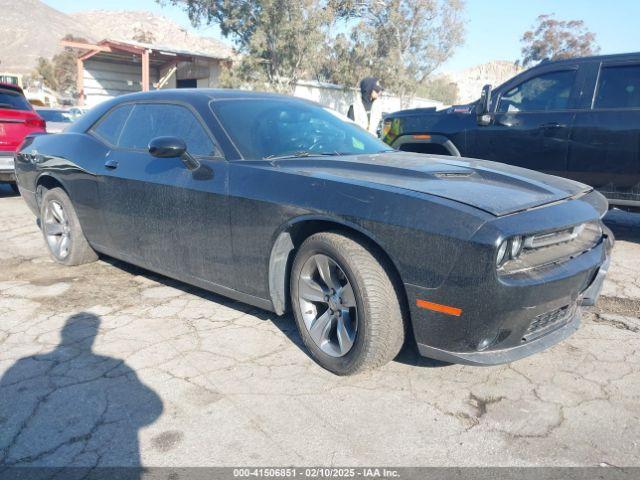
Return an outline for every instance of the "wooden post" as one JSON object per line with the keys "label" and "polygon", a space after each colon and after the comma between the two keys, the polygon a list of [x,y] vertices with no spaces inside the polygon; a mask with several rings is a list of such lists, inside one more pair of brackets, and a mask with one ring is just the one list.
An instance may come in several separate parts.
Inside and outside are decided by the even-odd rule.
{"label": "wooden post", "polygon": [[144,92],[149,91],[150,85],[150,73],[149,54],[149,50],[145,49],[142,53],[142,91]]}
{"label": "wooden post", "polygon": [[78,98],[77,102],[79,106],[83,106],[84,102],[84,94],[83,90],[84,80],[84,76],[83,59],[78,58],[76,63],[77,69],[76,87]]}

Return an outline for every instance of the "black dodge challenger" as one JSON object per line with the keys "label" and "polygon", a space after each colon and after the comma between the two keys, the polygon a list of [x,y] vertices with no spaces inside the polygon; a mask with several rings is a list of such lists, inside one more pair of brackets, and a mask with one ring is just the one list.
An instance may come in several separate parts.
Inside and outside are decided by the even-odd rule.
{"label": "black dodge challenger", "polygon": [[21,195],[36,215],[53,259],[69,266],[96,260],[98,252],[280,314],[291,310],[308,351],[319,364],[336,374],[351,374],[386,363],[396,356],[407,337],[413,337],[422,355],[446,361],[486,365],[513,361],[551,346],[573,333],[580,323],[580,305],[592,304],[599,295],[614,239],[601,220],[608,204],[602,195],[580,183],[493,162],[398,152],[329,110],[311,102],[278,95],[222,90],[167,90],[123,96],[99,105],[61,134],[28,137],[17,154],[15,165]]}

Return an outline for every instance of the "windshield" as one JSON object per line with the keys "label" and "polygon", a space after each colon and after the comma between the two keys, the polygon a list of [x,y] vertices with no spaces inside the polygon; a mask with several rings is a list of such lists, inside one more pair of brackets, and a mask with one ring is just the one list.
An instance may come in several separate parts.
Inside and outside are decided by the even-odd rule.
{"label": "windshield", "polygon": [[70,114],[64,111],[58,110],[37,110],[37,112],[45,121],[50,122],[72,123],[73,120]]}
{"label": "windshield", "polygon": [[325,108],[294,99],[225,99],[212,102],[215,112],[245,159],[258,159],[288,156],[372,154],[390,150],[388,146],[350,121],[344,121],[336,114]]}

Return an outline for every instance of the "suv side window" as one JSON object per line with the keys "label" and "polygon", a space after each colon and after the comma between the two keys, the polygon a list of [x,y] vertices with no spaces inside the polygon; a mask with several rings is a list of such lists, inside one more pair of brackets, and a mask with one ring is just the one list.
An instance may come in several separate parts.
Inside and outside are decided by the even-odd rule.
{"label": "suv side window", "polygon": [[187,108],[181,105],[167,104],[140,103],[135,105],[131,114],[126,122],[117,145],[123,148],[146,150],[150,141],[154,138],[162,136],[172,136],[180,138],[185,141],[188,151],[195,156],[217,156],[221,155],[212,140],[194,114]]}
{"label": "suv side window", "polygon": [[497,112],[504,113],[551,111],[567,109],[576,75],[576,70],[565,70],[546,73],[527,80],[502,94],[498,103]]}
{"label": "suv side window", "polygon": [[112,145],[117,145],[122,128],[128,117],[132,109],[132,105],[122,105],[124,106],[117,107],[106,114],[89,130],[106,142]]}
{"label": "suv side window", "polygon": [[613,108],[640,108],[640,65],[625,65],[623,66],[612,66],[602,67],[600,72],[597,93],[594,103],[594,108],[598,109]]}

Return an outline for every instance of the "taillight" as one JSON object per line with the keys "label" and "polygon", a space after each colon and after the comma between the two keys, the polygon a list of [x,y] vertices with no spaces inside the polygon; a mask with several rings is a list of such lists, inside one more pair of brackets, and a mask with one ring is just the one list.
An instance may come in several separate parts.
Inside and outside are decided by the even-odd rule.
{"label": "taillight", "polygon": [[25,119],[25,124],[30,127],[33,127],[42,129],[43,131],[46,130],[46,124],[45,120],[39,117],[33,117]]}

